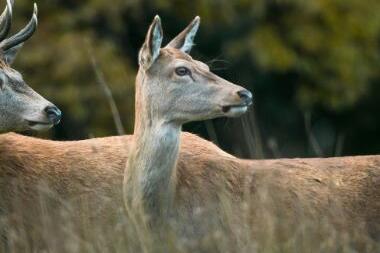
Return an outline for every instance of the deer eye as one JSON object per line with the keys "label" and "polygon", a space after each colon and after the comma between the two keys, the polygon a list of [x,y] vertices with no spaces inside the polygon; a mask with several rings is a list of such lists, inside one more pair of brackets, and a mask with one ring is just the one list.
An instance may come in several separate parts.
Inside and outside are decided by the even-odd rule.
{"label": "deer eye", "polygon": [[5,78],[6,77],[0,74],[0,89],[3,89],[5,85],[6,81]]}
{"label": "deer eye", "polygon": [[175,69],[175,73],[179,76],[183,76],[192,74],[191,73],[191,72],[188,68],[184,67],[178,67]]}

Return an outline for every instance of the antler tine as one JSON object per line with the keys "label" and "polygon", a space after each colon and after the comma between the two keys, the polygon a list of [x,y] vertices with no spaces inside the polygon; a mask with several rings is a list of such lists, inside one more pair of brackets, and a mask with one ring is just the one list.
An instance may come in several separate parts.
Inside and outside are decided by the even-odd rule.
{"label": "antler tine", "polygon": [[38,4],[34,3],[34,9],[32,17],[28,24],[20,31],[16,34],[0,43],[0,48],[2,48],[4,52],[5,51],[19,44],[24,42],[31,37],[37,28],[38,21],[37,17],[38,11],[37,5]]}
{"label": "antler tine", "polygon": [[12,21],[12,12],[13,0],[7,0],[7,4],[3,12],[0,17],[0,29],[1,27],[0,34],[0,41],[3,41],[6,37],[8,34],[10,30]]}

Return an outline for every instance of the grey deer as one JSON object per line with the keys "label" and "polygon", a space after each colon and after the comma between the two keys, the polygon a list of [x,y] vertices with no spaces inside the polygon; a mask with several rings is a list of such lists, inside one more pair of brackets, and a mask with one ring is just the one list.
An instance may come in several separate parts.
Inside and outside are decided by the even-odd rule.
{"label": "grey deer", "polygon": [[8,38],[7,37],[11,28],[13,0],[7,0],[7,4],[0,18],[0,132],[30,130],[43,130],[48,129],[60,122],[61,116],[61,112],[57,107],[37,93],[30,87],[26,83],[19,72],[12,68],[11,65],[24,42],[32,36],[37,27],[37,6],[35,3],[32,17],[30,21],[24,28],[14,35]]}

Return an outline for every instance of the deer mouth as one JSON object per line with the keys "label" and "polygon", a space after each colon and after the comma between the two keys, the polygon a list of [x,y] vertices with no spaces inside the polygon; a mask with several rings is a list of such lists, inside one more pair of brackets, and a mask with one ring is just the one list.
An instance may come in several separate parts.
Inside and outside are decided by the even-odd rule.
{"label": "deer mouth", "polygon": [[228,106],[222,106],[222,111],[225,113],[227,113],[231,111],[231,110],[238,109],[238,110],[241,109],[247,109],[248,106],[246,105],[230,105]]}
{"label": "deer mouth", "polygon": [[246,112],[248,108],[248,106],[246,105],[233,105],[229,106],[223,106],[222,109],[223,113],[227,114],[228,115],[235,116],[236,113],[236,117],[237,116]]}
{"label": "deer mouth", "polygon": [[52,127],[54,125],[50,122],[46,122],[34,121],[27,120],[28,125],[30,129],[38,131],[42,130],[46,130]]}
{"label": "deer mouth", "polygon": [[249,103],[245,103],[234,105],[232,105],[222,106],[222,109],[223,113],[227,114],[231,114],[233,116],[235,114],[240,114],[245,113],[248,109],[248,107],[253,103],[251,102]]}
{"label": "deer mouth", "polygon": [[228,117],[235,117],[239,116],[243,114],[247,111],[249,107],[252,103],[251,101],[239,104],[234,105],[230,105],[222,106],[221,108],[223,113]]}

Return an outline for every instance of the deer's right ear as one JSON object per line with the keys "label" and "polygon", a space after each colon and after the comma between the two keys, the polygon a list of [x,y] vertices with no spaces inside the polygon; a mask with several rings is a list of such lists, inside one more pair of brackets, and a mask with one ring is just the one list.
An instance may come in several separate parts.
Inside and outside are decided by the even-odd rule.
{"label": "deer's right ear", "polygon": [[196,16],[190,24],[179,34],[166,46],[178,49],[185,53],[189,54],[191,50],[194,44],[193,45],[194,38],[198,30],[200,23],[200,17]]}
{"label": "deer's right ear", "polygon": [[23,43],[21,43],[3,52],[3,59],[9,66],[12,65],[17,55],[17,54],[22,47],[23,45]]}
{"label": "deer's right ear", "polygon": [[144,43],[139,53],[139,64],[142,68],[146,70],[152,65],[159,55],[159,54],[161,47],[163,37],[163,33],[160,19],[158,15],[156,15],[149,29]]}

